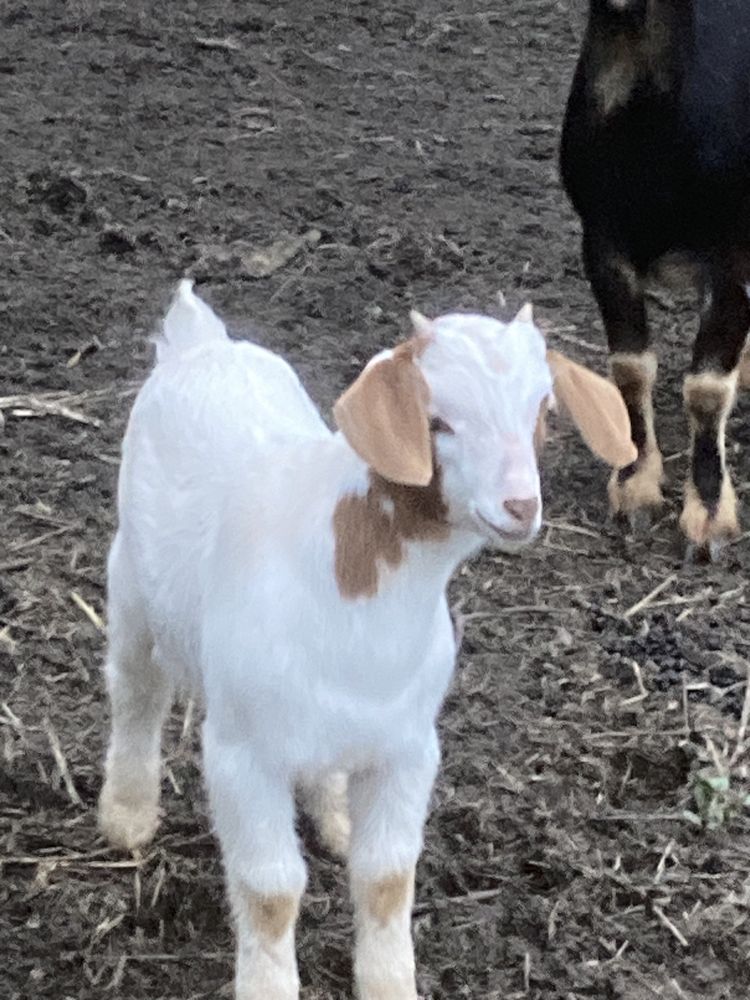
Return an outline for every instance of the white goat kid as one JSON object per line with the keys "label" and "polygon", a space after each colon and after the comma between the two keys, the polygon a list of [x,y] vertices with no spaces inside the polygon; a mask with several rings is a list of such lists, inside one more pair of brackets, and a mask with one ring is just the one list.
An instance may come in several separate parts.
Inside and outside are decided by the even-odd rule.
{"label": "white goat kid", "polygon": [[444,590],[457,564],[485,544],[514,552],[534,538],[542,520],[534,437],[556,372],[558,389],[592,448],[615,466],[631,461],[630,429],[622,400],[609,382],[549,352],[526,307],[509,326],[484,316],[450,315],[431,322],[415,314],[413,339],[375,357],[334,409],[341,433],[331,434],[287,363],[254,344],[230,341],[222,323],[183,281],[165,320],[156,366],[135,402],[124,443],[119,489],[119,527],[109,558],[110,647],[106,671],[112,708],[112,730],[100,807],[101,827],[112,843],[132,850],[151,839],[158,821],[161,727],[176,685],[188,685],[203,695],[206,713],[203,740],[205,774],[237,926],[236,997],[240,1000],[291,1000],[299,995],[293,930],[306,875],[295,831],[294,788],[303,784],[329,837],[343,846],[351,822],[349,863],[356,918],[355,976],[361,1000],[414,1000],[416,993],[410,914],[424,819],[440,756],[434,724],[454,666],[455,643]]}

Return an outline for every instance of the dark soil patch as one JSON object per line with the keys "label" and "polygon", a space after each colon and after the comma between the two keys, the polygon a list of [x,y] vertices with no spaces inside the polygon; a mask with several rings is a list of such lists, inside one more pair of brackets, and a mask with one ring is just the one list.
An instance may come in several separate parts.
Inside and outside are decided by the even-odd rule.
{"label": "dark soil patch", "polygon": [[[216,308],[291,360],[324,410],[369,354],[399,337],[412,304],[428,314],[463,307],[493,311],[501,289],[511,309],[532,298],[554,344],[603,366],[598,319],[579,263],[578,228],[557,184],[556,153],[562,110],[582,25],[582,1],[510,0],[493,10],[479,3],[271,3],[8,2],[0,8],[0,256],[0,396],[17,395],[0,436],[0,675],[2,878],[0,885],[0,997],[62,1000],[192,998],[226,995],[233,958],[219,866],[197,766],[195,730],[176,711],[168,745],[164,823],[152,850],[136,861],[115,856],[97,838],[94,817],[106,723],[101,677],[102,636],[72,595],[104,614],[103,567],[113,522],[118,449],[130,400],[152,357],[148,338],[177,277],[193,272]],[[419,872],[415,925],[421,993],[426,997],[741,1000],[750,983],[750,826],[745,814],[707,832],[683,820],[699,769],[734,751],[745,691],[750,632],[746,587],[750,550],[743,539],[719,567],[681,567],[675,525],[685,434],[678,391],[694,325],[691,312],[654,303],[664,367],[656,399],[672,483],[667,512],[647,540],[633,541],[605,522],[604,473],[563,425],[544,460],[547,528],[540,543],[520,560],[484,557],[461,572],[453,593],[468,621],[459,669],[442,721],[444,762]],[[301,972],[307,1000],[350,996],[351,921],[342,869],[312,849],[310,888],[298,935]],[[741,400],[729,427],[740,495],[748,491],[746,400]],[[287,262],[262,278],[253,252],[271,247]],[[647,610],[626,619],[623,612],[675,573],[675,577]],[[733,763],[733,788],[742,789],[748,759]],[[69,768],[71,789],[61,777],[56,740]]]}

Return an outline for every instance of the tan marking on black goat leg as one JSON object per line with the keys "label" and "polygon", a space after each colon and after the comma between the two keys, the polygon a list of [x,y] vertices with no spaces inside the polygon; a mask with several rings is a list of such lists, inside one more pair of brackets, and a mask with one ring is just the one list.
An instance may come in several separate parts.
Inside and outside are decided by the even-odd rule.
{"label": "tan marking on black goat leg", "polygon": [[691,431],[691,468],[685,491],[685,503],[680,521],[681,527],[691,545],[707,548],[713,556],[724,543],[739,536],[736,498],[725,460],[725,436],[727,419],[735,400],[738,380],[738,367],[750,324],[750,309],[743,276],[745,266],[740,258],[729,257],[717,263],[710,278],[710,287],[695,344],[690,374],[685,377],[683,393]]}
{"label": "tan marking on black goat leg", "polygon": [[725,463],[725,433],[726,421],[736,396],[737,376],[736,371],[729,375],[707,372],[685,376],[684,397],[691,428],[692,448],[691,473],[685,489],[685,501],[680,521],[681,527],[689,542],[700,547],[733,539],[739,535],[736,497]]}
{"label": "tan marking on black goat leg", "polygon": [[657,358],[650,350],[637,354],[613,354],[611,361],[612,376],[624,399],[630,419],[632,439],[638,450],[638,457],[635,462],[612,474],[609,485],[610,505],[614,513],[632,514],[641,509],[659,507],[663,501],[661,487],[663,476],[662,458],[656,440],[652,397],[657,369]]}

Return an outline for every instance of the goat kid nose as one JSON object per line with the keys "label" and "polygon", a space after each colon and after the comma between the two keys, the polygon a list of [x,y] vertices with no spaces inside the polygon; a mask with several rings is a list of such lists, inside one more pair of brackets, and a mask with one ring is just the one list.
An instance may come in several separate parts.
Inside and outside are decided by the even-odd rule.
{"label": "goat kid nose", "polygon": [[504,501],[504,508],[511,516],[515,520],[526,526],[530,525],[536,515],[539,508],[539,500],[536,498],[528,498],[524,499],[511,499]]}

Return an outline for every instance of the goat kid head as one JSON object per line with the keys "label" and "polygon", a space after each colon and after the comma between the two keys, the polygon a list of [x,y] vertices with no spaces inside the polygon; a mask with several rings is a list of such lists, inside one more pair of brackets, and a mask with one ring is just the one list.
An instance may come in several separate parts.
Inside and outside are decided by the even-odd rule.
{"label": "goat kid head", "polygon": [[412,487],[427,487],[438,473],[449,525],[479,534],[492,546],[511,553],[534,539],[541,525],[541,498],[537,454],[545,413],[553,397],[568,411],[590,449],[610,465],[619,468],[635,460],[636,452],[630,438],[630,423],[622,397],[612,383],[546,347],[545,339],[534,323],[531,306],[526,305],[509,325],[481,315],[453,314],[431,320],[412,312],[413,338],[374,357],[333,408],[336,422],[352,448],[378,475],[391,482]]}

